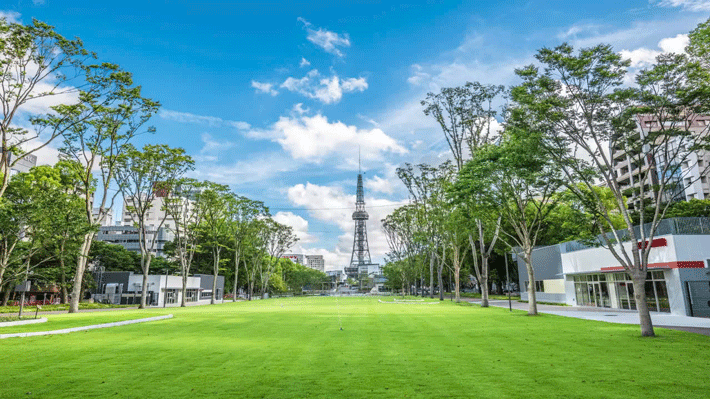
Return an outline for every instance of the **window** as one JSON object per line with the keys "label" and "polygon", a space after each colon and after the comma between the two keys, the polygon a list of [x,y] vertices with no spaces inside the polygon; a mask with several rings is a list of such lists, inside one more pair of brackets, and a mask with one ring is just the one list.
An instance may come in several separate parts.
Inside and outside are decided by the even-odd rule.
{"label": "window", "polygon": [[[648,271],[645,285],[646,297],[646,303],[651,311],[666,312],[670,312],[670,306],[668,293],[663,270]],[[617,291],[617,299],[619,307],[623,309],[636,309],[636,303],[634,295],[634,288],[631,276],[627,273],[619,273],[614,275],[616,283],[614,284]]]}
{"label": "window", "polygon": [[[575,276],[575,290],[577,305],[580,306],[603,307],[611,307],[611,304],[607,282],[607,275],[603,274],[589,274],[585,275]],[[623,273],[619,273],[618,274],[623,275]]]}
{"label": "window", "polygon": [[544,282],[542,281],[535,281],[535,286],[536,292],[545,292],[544,287]]}
{"label": "window", "polygon": [[[535,291],[538,292],[544,292],[544,282],[541,280],[536,280],[535,283]],[[525,290],[527,291],[529,287],[529,281],[525,281]]]}

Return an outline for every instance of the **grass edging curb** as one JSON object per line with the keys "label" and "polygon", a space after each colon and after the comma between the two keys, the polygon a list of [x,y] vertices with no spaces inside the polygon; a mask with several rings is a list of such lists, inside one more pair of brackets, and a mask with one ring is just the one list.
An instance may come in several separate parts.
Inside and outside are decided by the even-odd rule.
{"label": "grass edging curb", "polygon": [[168,319],[173,317],[172,313],[167,315],[159,316],[139,319],[116,322],[106,323],[94,325],[69,328],[57,330],[33,332],[19,333],[0,334],[0,339],[19,337],[41,336],[46,335],[66,334],[73,332],[88,330],[113,327],[138,323]]}

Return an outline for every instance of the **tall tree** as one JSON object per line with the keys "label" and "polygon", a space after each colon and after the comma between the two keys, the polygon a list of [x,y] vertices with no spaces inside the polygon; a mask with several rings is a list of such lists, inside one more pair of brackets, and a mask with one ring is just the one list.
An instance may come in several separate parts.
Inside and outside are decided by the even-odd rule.
{"label": "tall tree", "polygon": [[430,297],[433,298],[434,282],[434,265],[437,264],[438,285],[440,292],[440,299],[443,300],[443,284],[442,275],[444,260],[438,254],[441,247],[441,239],[443,216],[444,191],[445,187],[450,181],[454,172],[453,165],[448,161],[436,167],[423,164],[417,166],[418,172],[411,164],[405,164],[405,167],[397,169],[397,174],[409,191],[412,200],[419,212],[416,217],[423,225],[424,234],[421,238],[425,240],[426,251],[429,255],[430,275]]}
{"label": "tall tree", "polygon": [[[148,278],[151,261],[157,240],[166,221],[170,215],[165,209],[164,199],[170,195],[169,191],[175,186],[175,182],[181,179],[186,172],[194,168],[194,162],[185,152],[183,148],[171,148],[166,145],[144,145],[142,152],[129,144],[118,158],[115,173],[117,183],[126,205],[126,210],[138,229],[139,243],[141,255],[141,267],[143,275],[140,308],[145,308],[147,296]],[[147,225],[151,212],[156,215],[157,225]]]}
{"label": "tall tree", "polygon": [[500,214],[508,228],[503,230],[505,240],[517,246],[525,261],[530,283],[528,287],[529,305],[528,315],[537,315],[537,308],[534,285],[534,271],[532,265],[532,253],[545,222],[556,201],[556,192],[561,184],[558,168],[541,148],[540,134],[509,123],[499,145],[490,145],[481,149],[464,167],[456,183],[458,191],[471,196],[475,193],[483,193],[476,198],[485,206],[495,210]]}
{"label": "tall tree", "polygon": [[202,222],[204,207],[197,206],[196,202],[204,184],[194,179],[186,178],[181,178],[174,181],[167,195],[164,199],[164,212],[172,219],[173,224],[165,227],[174,234],[175,255],[179,261],[182,280],[181,308],[186,306],[187,292],[187,281],[195,254],[199,248],[200,226]]}
{"label": "tall tree", "polygon": [[269,282],[275,267],[281,256],[293,246],[299,240],[293,231],[292,227],[280,224],[269,218],[265,220],[265,227],[262,231],[266,245],[266,249],[269,259],[266,265],[266,269],[262,274],[262,295],[267,292]]}
{"label": "tall tree", "polygon": [[264,206],[263,202],[257,201],[241,196],[235,196],[233,201],[229,202],[227,212],[230,219],[228,229],[233,241],[234,259],[234,274],[233,301],[237,301],[240,262],[243,258],[245,249],[250,234],[253,234],[254,230],[253,225],[257,218],[268,215],[268,209]]}
{"label": "tall tree", "polygon": [[229,233],[229,215],[227,211],[230,201],[235,200],[227,186],[222,185],[210,182],[206,182],[203,190],[197,194],[196,206],[201,208],[201,224],[197,226],[200,231],[202,239],[201,247],[209,250],[212,260],[213,282],[211,304],[215,304],[217,299],[216,292],[222,252],[231,238]]}
{"label": "tall tree", "polygon": [[[505,86],[482,84],[478,82],[468,82],[464,86],[442,89],[439,94],[428,93],[426,101],[422,101],[425,114],[433,116],[440,125],[456,163],[456,171],[460,171],[468,158],[474,155],[482,147],[495,142],[500,138],[496,119],[498,115],[496,106],[505,92]],[[472,208],[476,208],[474,199],[459,198],[456,202],[460,212],[466,212],[475,222],[469,227],[468,236],[474,258],[475,269],[481,288],[483,308],[488,306],[488,260],[495,245],[500,227],[500,217],[495,224],[479,218],[486,212],[477,214],[471,213]],[[481,262],[479,269],[474,237],[478,236]],[[458,237],[462,232],[457,232],[449,238]],[[492,241],[486,246],[486,238]]]}
{"label": "tall tree", "polygon": [[[133,86],[132,75],[113,64],[104,63],[87,68],[86,80],[90,90],[79,90],[80,103],[75,106],[55,106],[55,113],[34,122],[40,125],[63,130],[63,145],[60,150],[63,156],[81,165],[80,185],[79,192],[84,199],[84,211],[87,223],[97,227],[106,217],[120,191],[112,188],[119,159],[129,148],[128,143],[138,134],[143,133],[143,127],[159,107],[159,103],[142,96],[140,86]],[[96,233],[93,231],[85,234],[78,258],[74,278],[74,283],[69,313],[77,312],[82,292],[82,280],[86,267],[89,252]],[[147,132],[153,132],[154,128],[148,127]]]}
{"label": "tall tree", "polygon": [[[54,124],[48,127],[40,123],[33,129],[22,128],[19,115],[28,114],[29,123],[33,123],[36,118],[42,119],[42,107],[35,106],[40,100],[59,101],[59,98],[73,97],[80,88],[90,91],[97,90],[84,77],[88,62],[96,58],[95,54],[84,49],[82,41],[77,38],[70,40],[55,32],[53,27],[36,20],[27,25],[9,22],[4,18],[0,18],[0,107],[3,111],[0,123],[0,194],[2,198],[10,179],[10,169],[26,155],[34,153],[46,146],[68,129],[72,127],[73,123]],[[70,103],[63,107],[72,107]]]}
{"label": "tall tree", "polygon": [[[575,52],[571,46],[565,44],[552,49],[543,49],[535,56],[544,67],[542,71],[532,65],[517,71],[524,83],[512,90],[512,97],[520,111],[520,118],[546,134],[546,147],[566,175],[569,189],[581,199],[588,211],[604,222],[596,225],[600,234],[600,242],[632,277],[639,316],[642,336],[654,336],[653,326],[646,301],[645,282],[651,246],[646,244],[652,240],[671,200],[684,195],[685,188],[695,182],[690,178],[688,164],[692,155],[698,151],[708,149],[708,127],[697,127],[708,112],[708,73],[696,62],[689,62],[685,55],[665,54],[658,57],[656,65],[639,73],[636,78],[637,87],[622,89],[630,61],[624,60],[607,45],[600,45]],[[614,154],[624,154],[631,168],[639,169],[632,187],[621,185],[616,176]],[[639,231],[634,228],[632,210],[625,205],[629,193],[639,199],[635,206],[651,206],[654,210],[650,216],[640,212]],[[611,210],[593,187],[600,181],[611,190],[616,206]],[[614,212],[620,212],[626,226],[622,233],[614,229],[613,216]]]}
{"label": "tall tree", "polygon": [[461,169],[466,160],[480,147],[496,140],[498,133],[493,127],[497,114],[496,103],[504,90],[504,86],[488,85],[477,82],[467,82],[464,86],[441,89],[440,93],[428,93],[426,99],[421,102],[425,115],[432,116],[440,126],[444,134],[455,161],[457,170]]}

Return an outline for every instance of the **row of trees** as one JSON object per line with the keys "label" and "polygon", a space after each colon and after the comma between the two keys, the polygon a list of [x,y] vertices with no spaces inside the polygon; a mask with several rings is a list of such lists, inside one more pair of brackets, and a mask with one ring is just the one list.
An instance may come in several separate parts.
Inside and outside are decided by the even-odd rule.
{"label": "row of trees", "polygon": [[[241,283],[247,287],[249,295],[268,292],[275,269],[287,276],[287,266],[280,265],[278,258],[298,240],[291,228],[274,222],[263,203],[234,194],[226,186],[185,178],[195,164],[183,149],[161,145],[146,145],[140,150],[131,144],[139,134],[155,132],[147,123],[160,107],[159,102],[143,96],[141,87],[135,84],[131,74],[114,64],[99,61],[96,54],[85,49],[80,39],[68,39],[55,32],[53,27],[39,21],[24,25],[0,19],[0,106],[3,112],[0,127],[0,287],[8,295],[16,283],[29,277],[57,284],[62,288],[64,301],[70,296],[70,312],[76,312],[86,286],[84,280],[89,262],[102,258],[92,253],[99,226],[108,216],[117,198],[122,198],[138,232],[140,248],[140,270],[143,275],[141,307],[146,305],[147,284],[160,227],[174,233],[171,262],[176,262],[183,277],[183,306],[185,299],[185,284],[194,260],[209,254],[212,274],[226,270],[225,252],[231,253],[234,297]],[[60,161],[54,166],[37,166],[28,173],[11,174],[24,157],[46,148],[51,142],[60,142]],[[147,225],[151,213],[160,215],[158,225]],[[308,282],[325,279],[325,275],[309,276]],[[298,270],[295,280],[303,281],[303,270]],[[245,271],[245,279],[239,280],[239,268]],[[60,103],[60,99],[71,98],[68,104]]]}
{"label": "row of trees", "polygon": [[[456,277],[456,300],[462,259],[468,259],[482,290],[483,306],[487,306],[488,261],[493,251],[512,252],[525,261],[529,282],[535,281],[531,255],[535,246],[575,239],[592,239],[608,250],[633,278],[643,337],[655,335],[645,299],[645,285],[651,241],[661,220],[668,215],[708,212],[702,200],[685,205],[676,203],[699,177],[689,174],[695,155],[710,150],[710,135],[707,121],[710,114],[710,20],[692,31],[686,54],[661,54],[654,65],[630,75],[628,62],[606,44],[575,51],[569,44],[539,50],[535,57],[539,63],[516,70],[521,83],[510,88],[474,83],[429,94],[422,103],[425,113],[437,119],[451,150],[453,161],[434,167],[426,165],[400,167],[399,176],[410,192],[412,204],[398,209],[383,221],[390,245],[390,273],[396,270],[405,282],[424,275],[426,260],[429,264],[429,287],[434,287],[435,268],[441,292],[443,267],[451,269]],[[633,185],[619,184],[614,154],[623,154],[631,169],[640,169]],[[529,315],[537,314],[534,283],[528,285]],[[631,206],[627,203],[630,196],[638,200]],[[703,176],[708,167],[699,165]],[[638,231],[633,225],[647,225]]]}

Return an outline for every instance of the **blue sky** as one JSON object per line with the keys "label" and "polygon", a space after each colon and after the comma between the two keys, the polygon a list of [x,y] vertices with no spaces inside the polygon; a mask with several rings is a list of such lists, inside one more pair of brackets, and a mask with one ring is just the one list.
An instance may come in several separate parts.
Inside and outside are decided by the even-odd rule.
{"label": "blue sky", "polygon": [[448,156],[446,145],[434,122],[423,115],[420,102],[428,92],[473,81],[508,85],[515,84],[514,68],[531,63],[536,49],[567,42],[580,47],[606,42],[632,60],[635,69],[645,66],[661,51],[682,51],[686,33],[710,16],[709,0],[621,1],[510,1],[426,2],[406,4],[382,2],[285,2],[257,3],[178,1],[131,1],[115,2],[39,0],[14,0],[0,6],[2,16],[28,23],[33,17],[55,26],[62,35],[81,37],[87,49],[133,73],[144,94],[163,103],[161,113],[151,121],[158,133],[142,137],[138,143],[157,142],[185,148],[198,162],[194,176],[230,185],[237,193],[267,202],[278,221],[294,226],[302,239],[295,251],[325,255],[327,269],[340,268],[350,260],[353,224],[351,220],[360,146],[366,182],[366,198],[371,216],[368,226],[373,260],[381,262],[387,249],[378,221],[408,197],[394,171],[401,163],[440,162]]}

